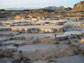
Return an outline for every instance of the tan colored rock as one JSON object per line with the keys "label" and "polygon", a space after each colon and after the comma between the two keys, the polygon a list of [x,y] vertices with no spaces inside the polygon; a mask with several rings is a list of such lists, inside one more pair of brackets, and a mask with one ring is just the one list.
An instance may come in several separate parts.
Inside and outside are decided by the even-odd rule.
{"label": "tan colored rock", "polygon": [[81,2],[74,5],[73,10],[76,11],[84,11],[84,1],[81,1]]}

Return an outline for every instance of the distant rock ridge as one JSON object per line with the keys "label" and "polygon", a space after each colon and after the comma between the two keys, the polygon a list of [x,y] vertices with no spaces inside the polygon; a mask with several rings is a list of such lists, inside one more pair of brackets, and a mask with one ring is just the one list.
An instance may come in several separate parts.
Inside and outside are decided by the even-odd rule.
{"label": "distant rock ridge", "polygon": [[81,1],[81,2],[74,5],[73,10],[74,11],[84,11],[84,1]]}
{"label": "distant rock ridge", "polygon": [[66,7],[62,6],[58,7],[54,6],[48,6],[50,7],[46,7],[45,9],[52,10],[62,10]]}

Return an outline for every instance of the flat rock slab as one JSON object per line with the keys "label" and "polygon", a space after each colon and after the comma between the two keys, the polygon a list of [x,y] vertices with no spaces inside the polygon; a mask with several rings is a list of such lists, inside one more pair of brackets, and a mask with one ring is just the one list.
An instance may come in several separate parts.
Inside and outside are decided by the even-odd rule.
{"label": "flat rock slab", "polygon": [[74,55],[76,56],[65,57],[56,59],[56,63],[84,63],[84,56],[80,55]]}
{"label": "flat rock slab", "polygon": [[51,59],[57,62],[48,62],[48,60],[39,60],[32,62],[35,63],[84,63],[84,57],[81,55],[73,55],[75,56],[64,57],[55,59]]}
{"label": "flat rock slab", "polygon": [[16,63],[12,61],[14,61],[14,59],[10,58],[0,58],[0,63]]}
{"label": "flat rock slab", "polygon": [[46,59],[53,58],[66,56],[70,56],[74,54],[73,49],[71,46],[67,45],[61,45],[51,44],[47,44],[39,43],[41,44],[32,45],[28,45],[19,47],[18,50],[24,51],[23,52],[24,56],[28,57],[32,59],[38,59],[36,60],[41,59]]}

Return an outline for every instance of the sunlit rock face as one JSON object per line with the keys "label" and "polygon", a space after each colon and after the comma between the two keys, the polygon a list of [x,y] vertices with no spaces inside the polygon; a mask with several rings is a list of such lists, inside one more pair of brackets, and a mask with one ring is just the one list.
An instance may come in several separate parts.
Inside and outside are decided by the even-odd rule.
{"label": "sunlit rock face", "polygon": [[81,2],[76,4],[75,3],[73,10],[76,11],[84,11],[84,1]]}

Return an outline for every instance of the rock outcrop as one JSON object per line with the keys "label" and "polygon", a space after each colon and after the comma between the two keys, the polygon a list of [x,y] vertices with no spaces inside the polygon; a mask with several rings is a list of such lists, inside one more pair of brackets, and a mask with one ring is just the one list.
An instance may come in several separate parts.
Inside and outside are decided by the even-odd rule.
{"label": "rock outcrop", "polygon": [[54,6],[48,6],[50,7],[46,7],[45,9],[57,11],[60,10],[62,10],[66,7],[62,6],[58,7]]}
{"label": "rock outcrop", "polygon": [[74,5],[73,10],[76,11],[84,11],[84,1],[81,1],[81,2]]}

